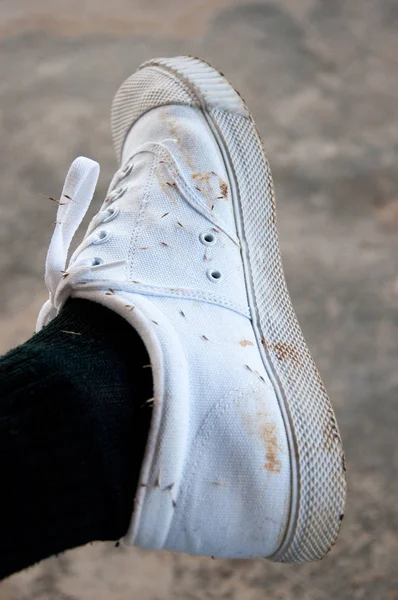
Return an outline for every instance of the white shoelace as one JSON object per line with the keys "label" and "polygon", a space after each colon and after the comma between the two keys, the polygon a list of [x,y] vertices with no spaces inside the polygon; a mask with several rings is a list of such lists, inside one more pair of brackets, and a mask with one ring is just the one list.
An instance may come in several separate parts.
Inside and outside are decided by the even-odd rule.
{"label": "white shoelace", "polygon": [[93,197],[99,176],[100,168],[98,163],[85,157],[79,157],[72,163],[67,174],[62,191],[52,238],[48,250],[45,266],[45,282],[49,292],[50,300],[54,297],[59,284],[65,272],[69,249],[73,238],[87,211]]}
{"label": "white shoelace", "polygon": [[[92,264],[74,265],[73,274],[70,270],[66,271],[69,250],[72,240],[88,209],[92,200],[98,180],[100,168],[98,163],[86,157],[79,157],[73,161],[66,176],[61,195],[55,224],[45,263],[45,281],[49,294],[49,299],[42,308],[38,319],[38,323],[44,324],[54,316],[62,301],[60,296],[67,294],[66,288],[75,280],[82,276],[88,269],[93,268]],[[93,240],[86,238],[71,259],[70,264],[74,263],[79,252]],[[104,263],[98,266],[108,266],[113,263]],[[93,222],[94,226],[100,224]],[[61,285],[65,279],[65,285]]]}

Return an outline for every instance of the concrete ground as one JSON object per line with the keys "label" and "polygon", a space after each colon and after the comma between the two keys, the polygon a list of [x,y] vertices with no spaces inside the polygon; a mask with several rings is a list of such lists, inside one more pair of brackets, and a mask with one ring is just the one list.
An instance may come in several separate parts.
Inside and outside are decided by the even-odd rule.
{"label": "concrete ground", "polygon": [[398,3],[394,0],[291,0],[249,3],[242,0],[78,0],[2,0],[0,7],[0,169],[1,177],[0,252],[0,350],[4,351],[27,338],[33,331],[36,313],[46,295],[42,279],[45,254],[56,209],[42,195],[58,195],[69,163],[81,153],[99,160],[103,168],[97,198],[100,202],[115,166],[108,116],[114,90],[140,62],[152,56],[188,53],[202,56],[226,73],[251,106],[272,163],[278,201],[278,216],[285,270],[294,305],[337,412],[348,458],[349,499],[341,536],[331,555],[318,564],[287,566],[258,561],[215,560],[116,548],[111,544],[95,544],[46,561],[1,583],[0,600],[176,600],[210,600],[214,599],[259,600],[398,599],[398,407],[397,332],[398,164]]}

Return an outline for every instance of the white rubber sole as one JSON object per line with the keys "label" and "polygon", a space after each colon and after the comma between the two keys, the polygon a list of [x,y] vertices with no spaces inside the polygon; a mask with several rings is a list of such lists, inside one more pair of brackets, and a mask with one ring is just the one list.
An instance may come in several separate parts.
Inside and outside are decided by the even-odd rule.
{"label": "white rubber sole", "polygon": [[[292,492],[289,523],[283,540],[275,555],[266,558],[281,562],[304,562],[320,559],[328,552],[337,538],[344,512],[346,487],[344,454],[334,413],[322,382],[304,339],[292,306],[284,277],[276,225],[275,199],[271,172],[254,122],[243,100],[225,78],[208,64],[193,57],[178,57],[170,59],[155,59],[144,64],[140,69],[156,70],[167,78],[167,90],[157,104],[187,103],[201,108],[213,132],[224,158],[230,181],[237,229],[240,240],[253,326],[264,365],[275,389],[284,421],[290,452]],[[139,111],[132,116],[127,98],[132,85],[133,76],[122,85],[115,98],[112,119],[116,150],[120,158],[123,142]]]}

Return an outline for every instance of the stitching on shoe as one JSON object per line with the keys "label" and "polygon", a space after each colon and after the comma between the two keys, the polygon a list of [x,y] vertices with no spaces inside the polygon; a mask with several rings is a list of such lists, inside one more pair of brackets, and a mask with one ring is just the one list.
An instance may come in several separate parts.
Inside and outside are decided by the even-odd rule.
{"label": "stitching on shoe", "polygon": [[76,282],[71,279],[72,273],[69,278],[63,282],[63,288],[69,288],[73,290],[78,290],[82,289],[84,283],[84,289],[89,290],[103,291],[111,288],[121,293],[132,293],[144,296],[149,295],[162,297],[179,298],[210,303],[229,309],[246,318],[251,319],[251,314],[248,305],[236,303],[223,296],[216,294],[199,290],[184,288],[170,288],[142,283],[135,283],[131,281],[92,280],[86,282]]}
{"label": "stitching on shoe", "polygon": [[136,253],[138,237],[142,229],[143,218],[148,204],[147,202],[151,188],[153,184],[153,177],[156,164],[156,160],[153,158],[149,175],[144,189],[142,195],[137,219],[133,230],[131,234],[127,258],[128,272],[128,277],[132,276],[134,258]]}

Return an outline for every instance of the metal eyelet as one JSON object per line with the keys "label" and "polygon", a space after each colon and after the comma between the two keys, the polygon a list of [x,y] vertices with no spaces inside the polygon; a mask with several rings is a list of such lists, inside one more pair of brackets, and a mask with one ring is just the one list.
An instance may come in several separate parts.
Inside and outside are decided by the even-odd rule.
{"label": "metal eyelet", "polygon": [[120,211],[119,207],[115,207],[113,208],[109,208],[102,212],[104,213],[108,213],[108,216],[104,216],[102,220],[100,221],[103,223],[107,223],[111,221],[117,217]]}
{"label": "metal eyelet", "polygon": [[92,241],[90,242],[95,245],[99,245],[108,241],[111,236],[110,232],[106,230],[101,230],[94,236]]}
{"label": "metal eyelet", "polygon": [[207,274],[208,278],[212,281],[216,283],[220,281],[222,279],[222,275],[220,271],[213,269],[208,269]]}
{"label": "metal eyelet", "polygon": [[213,246],[217,243],[217,239],[213,232],[205,232],[200,234],[199,238],[202,244],[206,246]]}
{"label": "metal eyelet", "polygon": [[91,266],[98,266],[102,264],[103,264],[104,260],[98,257],[94,257],[91,262]]}
{"label": "metal eyelet", "polygon": [[121,171],[122,177],[124,178],[130,175],[133,170],[134,166],[133,162],[129,164],[126,164],[124,168]]}
{"label": "metal eyelet", "polygon": [[122,188],[114,191],[109,194],[105,201],[107,203],[112,203],[118,200],[119,199],[127,192],[128,188],[129,187],[125,186]]}

